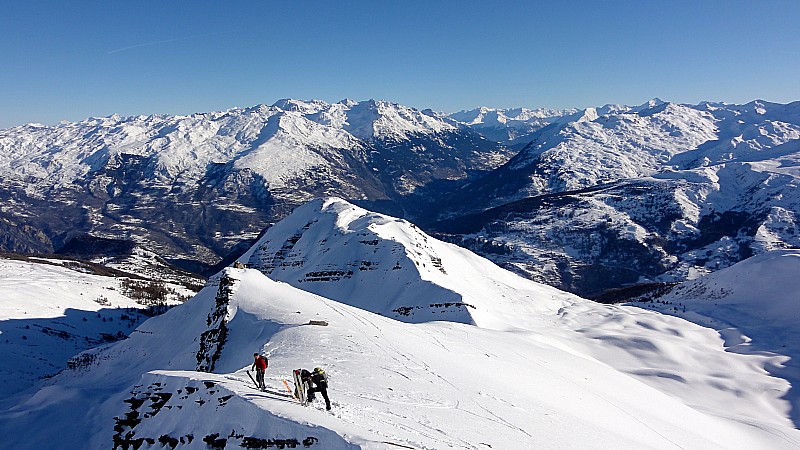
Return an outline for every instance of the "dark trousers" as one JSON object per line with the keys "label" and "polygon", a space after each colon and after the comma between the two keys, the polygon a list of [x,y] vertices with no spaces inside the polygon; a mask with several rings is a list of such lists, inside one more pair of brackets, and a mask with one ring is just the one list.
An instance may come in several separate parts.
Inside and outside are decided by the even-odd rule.
{"label": "dark trousers", "polygon": [[327,388],[315,387],[310,387],[307,393],[307,397],[309,402],[313,400],[316,392],[320,393],[325,401],[326,405],[326,409],[331,409],[331,404],[327,392]]}
{"label": "dark trousers", "polygon": [[265,371],[257,367],[256,372],[256,381],[260,388],[265,388],[264,377]]}

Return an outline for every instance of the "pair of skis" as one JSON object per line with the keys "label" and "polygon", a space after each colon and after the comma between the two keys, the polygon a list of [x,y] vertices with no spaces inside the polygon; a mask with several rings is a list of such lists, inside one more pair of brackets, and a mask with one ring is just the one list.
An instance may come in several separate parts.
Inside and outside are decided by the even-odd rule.
{"label": "pair of skis", "polygon": [[307,392],[308,394],[308,385],[306,381],[302,380],[301,369],[294,369],[293,374],[295,386],[295,390],[294,395],[297,400],[304,406],[308,406]]}

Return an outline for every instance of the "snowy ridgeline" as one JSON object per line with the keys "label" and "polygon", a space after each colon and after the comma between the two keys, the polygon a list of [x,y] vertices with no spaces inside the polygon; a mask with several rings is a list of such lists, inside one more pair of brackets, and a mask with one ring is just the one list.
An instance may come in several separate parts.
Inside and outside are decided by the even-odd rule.
{"label": "snowy ridgeline", "polygon": [[[409,223],[366,211],[336,199],[311,203],[268,231],[241,261],[253,268],[223,270],[194,299],[140,325],[128,339],[82,353],[86,361],[0,403],[0,434],[10,448],[276,448],[290,446],[326,449],[439,448],[491,449],[532,448],[795,448],[799,447],[796,351],[800,250],[773,252],[680,287],[660,299],[631,306],[604,306],[518,277],[473,254],[425,235]],[[296,403],[286,385],[294,368],[325,367],[330,380],[331,413],[319,401],[308,408]],[[255,390],[247,374],[254,350],[269,355],[266,392]],[[782,343],[768,335],[778,328],[787,339]],[[35,284],[49,285],[43,275],[32,273]]]}

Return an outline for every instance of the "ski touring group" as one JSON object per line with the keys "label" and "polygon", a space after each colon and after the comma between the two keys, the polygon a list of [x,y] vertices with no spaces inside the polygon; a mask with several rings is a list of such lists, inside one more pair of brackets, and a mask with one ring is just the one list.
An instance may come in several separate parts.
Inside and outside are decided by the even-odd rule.
{"label": "ski touring group", "polygon": [[[315,394],[319,393],[325,401],[327,411],[331,409],[331,403],[327,393],[328,381],[325,371],[321,367],[316,367],[310,372],[305,369],[297,369],[293,370],[293,381],[296,388],[292,391],[288,384],[284,379],[284,384],[292,395],[302,404],[306,406],[312,402],[315,398]],[[255,380],[250,374],[250,370],[246,371],[258,390],[266,390],[264,379],[265,372],[268,367],[268,358],[258,353],[253,353],[254,361],[251,367],[255,372]]]}

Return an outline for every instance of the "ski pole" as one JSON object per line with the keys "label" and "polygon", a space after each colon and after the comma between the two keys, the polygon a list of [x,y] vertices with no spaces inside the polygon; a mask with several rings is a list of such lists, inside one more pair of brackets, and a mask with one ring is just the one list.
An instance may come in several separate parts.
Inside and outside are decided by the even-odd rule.
{"label": "ski pole", "polygon": [[248,376],[254,384],[256,388],[256,389],[260,390],[260,387],[256,381],[252,376],[249,371],[248,369],[247,372],[246,370]]}

